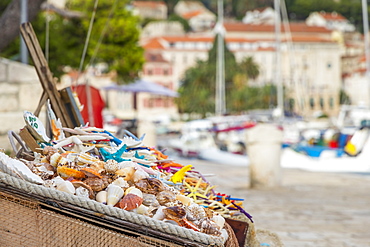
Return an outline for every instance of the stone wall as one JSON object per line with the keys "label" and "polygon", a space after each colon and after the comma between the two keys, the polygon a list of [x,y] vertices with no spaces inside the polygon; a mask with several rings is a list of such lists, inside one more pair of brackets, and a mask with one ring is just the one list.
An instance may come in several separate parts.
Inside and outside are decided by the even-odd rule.
{"label": "stone wall", "polygon": [[34,112],[38,105],[42,92],[42,87],[34,67],[32,66],[2,58],[0,58],[0,147],[10,151],[11,149],[10,143],[7,134],[10,129],[17,132],[26,125],[23,119],[23,111],[29,111]]}

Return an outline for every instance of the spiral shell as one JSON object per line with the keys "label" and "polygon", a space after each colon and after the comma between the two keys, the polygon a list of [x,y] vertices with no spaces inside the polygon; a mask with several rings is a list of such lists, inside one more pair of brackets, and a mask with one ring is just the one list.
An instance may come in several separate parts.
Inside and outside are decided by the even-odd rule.
{"label": "spiral shell", "polygon": [[158,201],[160,205],[166,206],[167,203],[174,202],[176,201],[176,196],[173,192],[168,190],[165,190],[160,192],[156,195],[157,201]]}
{"label": "spiral shell", "polygon": [[135,183],[135,186],[141,190],[142,192],[156,195],[157,194],[165,189],[165,187],[163,183],[158,179],[148,177],[150,178],[146,178],[142,179]]}
{"label": "spiral shell", "polygon": [[100,178],[96,177],[89,177],[91,178],[86,178],[84,181],[84,183],[91,187],[92,190],[96,192],[102,191],[104,189],[109,185],[106,183],[104,183],[104,180]]}
{"label": "spiral shell", "polygon": [[133,179],[133,176],[135,172],[135,168],[133,167],[126,167],[121,169],[120,169],[115,172],[115,176],[116,178],[121,177],[125,179],[123,180],[130,181]]}

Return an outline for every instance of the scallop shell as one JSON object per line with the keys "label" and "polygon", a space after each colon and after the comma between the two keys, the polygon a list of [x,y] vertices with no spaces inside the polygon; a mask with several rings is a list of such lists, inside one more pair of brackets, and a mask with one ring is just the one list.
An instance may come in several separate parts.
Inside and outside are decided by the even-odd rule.
{"label": "scallop shell", "polygon": [[127,167],[120,169],[115,172],[115,177],[122,177],[127,181],[131,181],[133,178],[133,176],[135,172],[135,168],[133,167]]}
{"label": "scallop shell", "polygon": [[78,179],[81,179],[85,177],[85,174],[82,172],[75,169],[70,168],[66,166],[58,166],[57,169],[57,174],[61,177],[65,179],[71,177]]}
{"label": "scallop shell", "polygon": [[8,156],[4,153],[0,151],[0,170],[1,170],[15,177],[21,178],[29,182],[35,183],[38,184],[43,184],[44,182],[41,178],[41,177],[35,174],[22,162],[18,160],[12,158]]}
{"label": "scallop shell", "polygon": [[77,157],[77,161],[82,163],[84,164],[88,164],[90,165],[98,161],[99,161],[99,160],[92,156],[86,153],[79,153]]}
{"label": "scallop shell", "polygon": [[143,198],[143,194],[142,191],[137,188],[133,187],[128,188],[125,192],[125,195],[129,194],[131,194],[129,193],[134,194],[142,198]]}
{"label": "scallop shell", "polygon": [[57,190],[69,193],[70,194],[75,194],[75,188],[73,184],[70,181],[66,180],[62,181],[64,182],[59,182],[57,185]]}
{"label": "scallop shell", "polygon": [[107,205],[109,205],[113,206],[122,198],[124,194],[124,190],[120,187],[116,185],[111,184],[108,186],[107,193]]}
{"label": "scallop shell", "polygon": [[120,201],[118,205],[121,208],[125,210],[132,210],[138,207],[142,204],[143,200],[143,198],[135,194],[130,193],[126,195],[120,200]]}
{"label": "scallop shell", "polygon": [[104,167],[107,173],[112,174],[113,174],[118,170],[119,166],[118,167],[118,162],[112,159],[111,159],[106,162],[105,163]]}
{"label": "scallop shell", "polygon": [[95,200],[101,203],[106,204],[107,204],[107,191],[101,191],[97,193],[96,196]]}

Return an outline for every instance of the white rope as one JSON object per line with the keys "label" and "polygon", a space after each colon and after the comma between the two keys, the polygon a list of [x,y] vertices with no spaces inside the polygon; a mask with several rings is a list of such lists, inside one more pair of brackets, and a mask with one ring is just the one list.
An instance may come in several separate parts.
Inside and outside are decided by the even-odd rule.
{"label": "white rope", "polygon": [[93,24],[94,21],[97,8],[97,7],[99,0],[95,0],[95,2],[93,12],[91,17],[88,31],[87,36],[85,42],[84,48],[81,59],[78,74],[76,80],[76,84],[81,73],[83,65],[84,62],[87,49]]}
{"label": "white rope", "polygon": [[165,223],[151,218],[121,209],[116,207],[104,205],[96,201],[86,198],[73,195],[54,189],[48,188],[42,185],[37,185],[14,177],[0,171],[0,182],[11,186],[15,188],[20,189],[26,193],[30,193],[46,197],[79,206],[100,213],[130,222],[149,227],[152,229],[166,233],[179,236],[186,239],[213,246],[223,246],[223,242],[221,238],[212,236],[182,227]]}

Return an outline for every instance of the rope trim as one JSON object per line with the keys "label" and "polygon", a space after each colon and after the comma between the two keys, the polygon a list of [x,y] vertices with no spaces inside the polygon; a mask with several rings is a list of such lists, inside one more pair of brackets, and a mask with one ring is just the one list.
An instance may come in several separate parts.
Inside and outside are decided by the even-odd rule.
{"label": "rope trim", "polygon": [[164,223],[149,217],[130,212],[111,206],[104,205],[93,200],[73,195],[67,193],[31,183],[11,176],[0,171],[0,182],[4,183],[18,189],[20,189],[26,192],[35,194],[69,203],[88,209],[110,216],[130,222],[149,227],[155,230],[157,230],[201,243],[213,246],[223,246],[223,242],[221,238],[207,235],[208,234],[201,233],[182,227]]}

